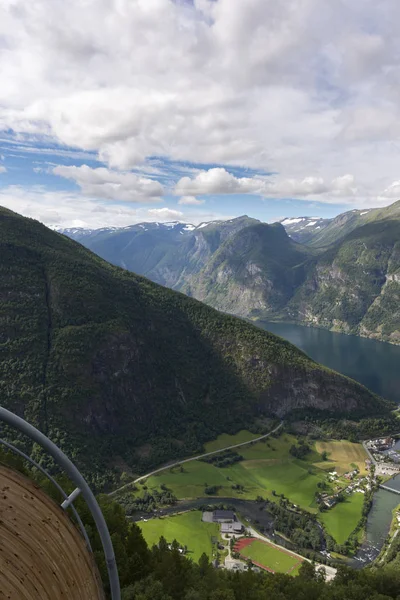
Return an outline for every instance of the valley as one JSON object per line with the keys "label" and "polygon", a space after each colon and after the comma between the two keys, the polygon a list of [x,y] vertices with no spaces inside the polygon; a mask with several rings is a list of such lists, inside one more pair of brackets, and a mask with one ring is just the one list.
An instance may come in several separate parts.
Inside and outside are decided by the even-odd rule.
{"label": "valley", "polygon": [[[163,535],[169,544],[175,539],[195,556],[204,551],[212,558],[224,562],[226,555],[218,550],[218,537],[215,532],[206,534],[206,525],[200,518],[199,508],[224,506],[235,508],[239,519],[263,532],[265,537],[290,550],[296,549],[307,556],[313,552],[324,561],[323,549],[328,544],[329,550],[352,555],[364,533],[359,524],[363,514],[365,497],[371,492],[373,482],[368,473],[368,455],[361,444],[342,440],[308,441],[288,433],[276,431],[271,437],[245,442],[238,449],[239,455],[228,457],[228,464],[218,465],[216,457],[226,461],[227,448],[219,450],[219,454],[205,456],[203,460],[194,459],[164,468],[158,472],[138,479],[113,494],[115,498],[141,527],[146,540],[151,544],[158,535]],[[293,519],[301,521],[304,517],[316,527],[299,537],[298,525],[288,525]],[[157,490],[167,492],[173,500],[169,507],[151,500]],[[147,513],[136,512],[137,501],[149,498]],[[219,445],[222,439],[217,439],[211,446]],[[240,432],[237,439],[243,438],[245,432]],[[323,529],[324,541],[320,542]],[[210,542],[212,536],[216,544]],[[203,550],[207,542],[208,550]]]}
{"label": "valley", "polygon": [[265,424],[295,411],[324,411],[333,416],[341,415],[355,418],[390,415],[391,404],[357,383],[318,364],[288,342],[243,320],[219,312],[195,300],[105,262],[79,244],[11,211],[0,209],[1,281],[1,340],[0,365],[3,375],[0,385],[6,407],[24,416],[57,441],[65,452],[71,454],[98,491],[118,487],[119,463],[139,473],[147,473],[163,462],[201,453],[202,445],[222,433],[234,433],[247,427],[260,435],[269,431]]}
{"label": "valley", "polygon": [[[204,555],[231,570],[244,570],[245,560],[253,560],[261,569],[295,576],[315,558],[319,564],[353,559],[363,538],[366,520],[377,481],[366,467],[366,453],[358,440],[371,432],[389,429],[396,420],[393,403],[354,381],[320,365],[291,343],[253,324],[218,311],[195,300],[105,262],[78,244],[10,211],[1,210],[0,221],[3,339],[0,356],[4,376],[0,384],[7,407],[33,421],[72,456],[97,490],[112,492],[104,499],[122,518],[128,517],[132,532],[142,532],[150,547],[161,537],[166,539],[152,553],[165,552],[205,562]],[[221,241],[218,227],[227,227],[224,250],[241,231],[259,236],[261,255],[272,239],[282,245],[281,263],[295,268],[288,280],[293,284],[302,273],[295,267],[298,259],[313,253],[288,243],[282,227],[240,223],[239,232],[230,230],[236,223],[214,226],[208,242],[218,245]],[[234,510],[243,527],[238,542],[203,516],[216,510]],[[271,276],[278,278],[280,266],[269,264]],[[282,288],[275,301],[285,297],[286,291]],[[208,224],[199,229],[207,235]]]}

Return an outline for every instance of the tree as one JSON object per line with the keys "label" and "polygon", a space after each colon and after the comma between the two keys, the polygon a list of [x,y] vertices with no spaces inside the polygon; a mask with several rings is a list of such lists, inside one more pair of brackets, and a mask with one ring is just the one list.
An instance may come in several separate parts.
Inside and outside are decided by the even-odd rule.
{"label": "tree", "polygon": [[326,461],[328,459],[328,455],[327,451],[323,451],[321,455],[323,461]]}
{"label": "tree", "polygon": [[164,536],[161,536],[159,542],[158,547],[161,552],[166,552],[164,551],[168,550],[168,544]]}
{"label": "tree", "polygon": [[304,560],[301,565],[299,569],[299,577],[306,580],[315,580],[316,578],[316,573],[314,564],[311,563],[306,560]]}
{"label": "tree", "polygon": [[198,563],[199,561],[200,572],[203,577],[207,574],[210,568],[210,565],[209,558],[206,553],[203,553],[200,557]]}

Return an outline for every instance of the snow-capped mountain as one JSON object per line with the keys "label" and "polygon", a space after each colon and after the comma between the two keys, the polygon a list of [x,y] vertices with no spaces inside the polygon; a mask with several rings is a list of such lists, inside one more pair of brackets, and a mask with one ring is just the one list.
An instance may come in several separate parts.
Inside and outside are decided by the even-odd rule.
{"label": "snow-capped mountain", "polygon": [[285,228],[289,236],[295,241],[302,243],[306,243],[317,233],[323,230],[333,219],[326,219],[319,217],[307,217],[303,217],[287,218],[281,220],[280,222]]}

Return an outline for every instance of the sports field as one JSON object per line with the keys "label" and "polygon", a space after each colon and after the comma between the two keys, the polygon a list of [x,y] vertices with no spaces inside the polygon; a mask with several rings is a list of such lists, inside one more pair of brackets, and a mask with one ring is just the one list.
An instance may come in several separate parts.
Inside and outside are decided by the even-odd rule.
{"label": "sports field", "polygon": [[361,493],[353,493],[352,495],[348,496],[344,502],[339,503],[331,509],[320,514],[319,517],[320,521],[324,524],[327,530],[339,544],[343,544],[347,539],[356,526],[361,517],[361,513],[364,499],[364,495]]}
{"label": "sports field", "polygon": [[246,559],[250,558],[253,563],[271,572],[286,573],[296,573],[302,561],[303,560],[266,542],[253,538],[243,538],[236,543],[234,548],[242,557]]}
{"label": "sports field", "polygon": [[202,553],[206,553],[212,559],[212,537],[220,539],[218,523],[205,523],[201,521],[202,513],[199,511],[192,511],[171,517],[151,519],[146,522],[143,521],[137,522],[149,547],[157,544],[162,535],[169,544],[175,539],[183,546],[187,546],[188,551],[186,556],[197,562]]}
{"label": "sports field", "polygon": [[328,461],[324,462],[325,466],[330,466],[330,462],[339,475],[345,473],[353,468],[353,465],[357,465],[361,475],[366,474],[365,461],[368,457],[368,456],[363,447],[362,444],[354,443],[344,440],[339,441],[335,440],[329,441],[320,441],[316,442],[316,450],[320,453],[326,451],[328,455]]}

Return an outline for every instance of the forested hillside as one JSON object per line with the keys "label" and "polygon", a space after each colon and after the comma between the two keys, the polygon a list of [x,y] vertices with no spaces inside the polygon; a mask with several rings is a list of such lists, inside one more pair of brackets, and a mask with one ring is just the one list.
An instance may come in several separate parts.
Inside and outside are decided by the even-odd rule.
{"label": "forested hillside", "polygon": [[122,269],[111,266],[78,244],[32,220],[25,219],[7,210],[0,210],[0,281],[1,285],[0,338],[1,397],[5,406],[23,415],[51,437],[94,478],[116,464],[140,469],[199,449],[201,443],[223,432],[230,432],[259,423],[267,416],[284,416],[295,411],[324,410],[336,416],[340,414],[355,415],[381,414],[388,406],[359,384],[318,365],[290,344],[237,318],[222,314],[190,298],[162,287]]}

